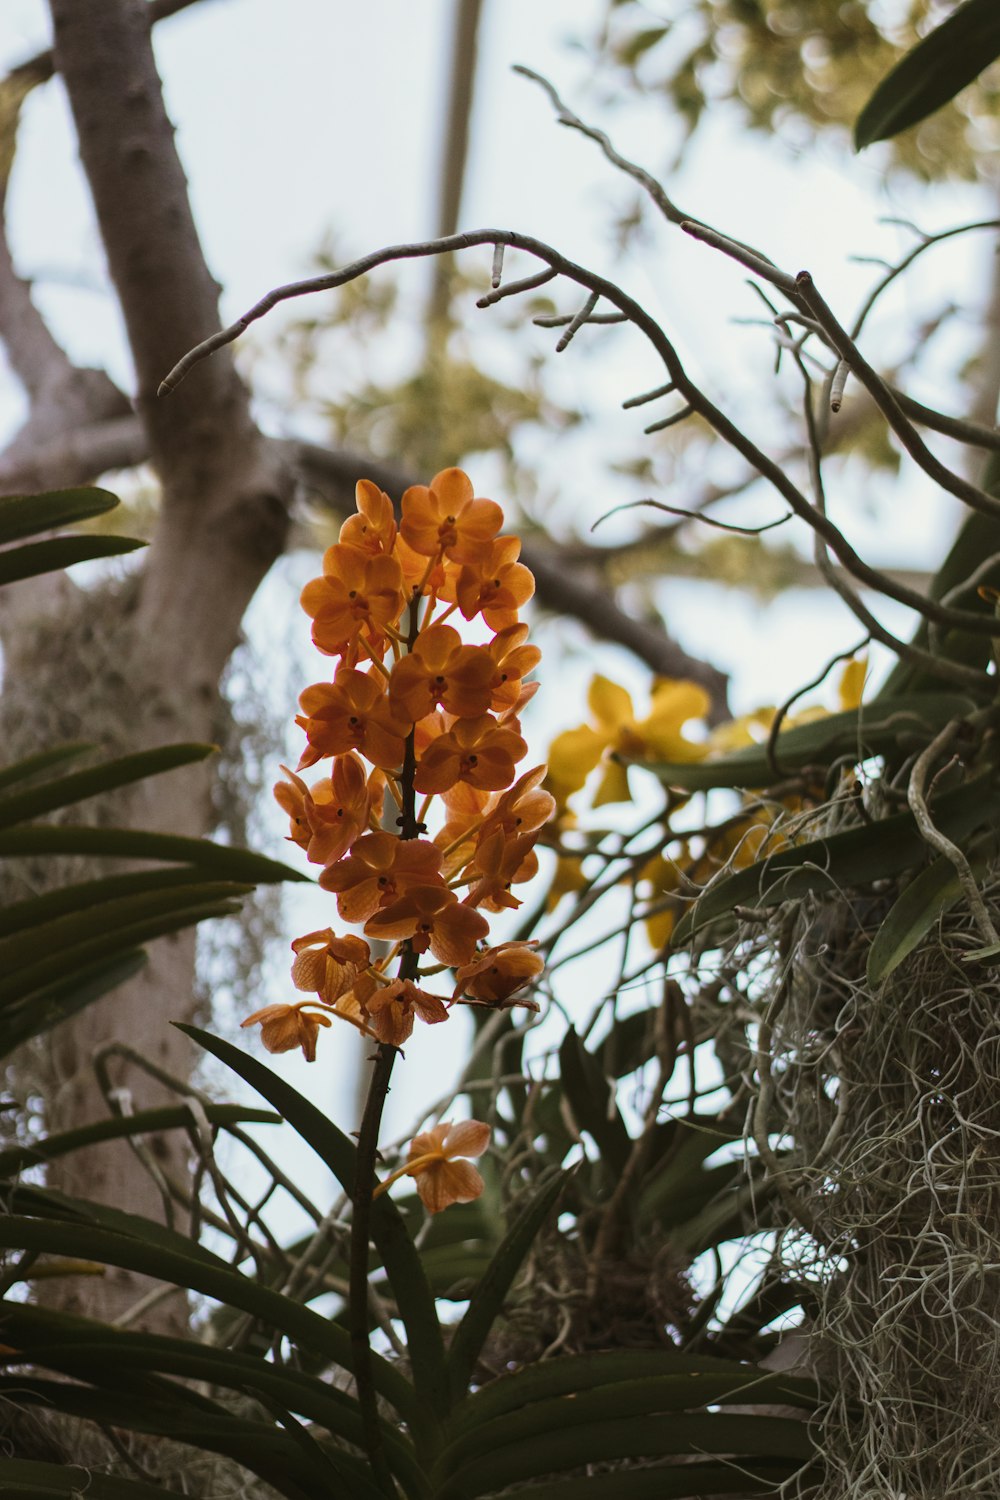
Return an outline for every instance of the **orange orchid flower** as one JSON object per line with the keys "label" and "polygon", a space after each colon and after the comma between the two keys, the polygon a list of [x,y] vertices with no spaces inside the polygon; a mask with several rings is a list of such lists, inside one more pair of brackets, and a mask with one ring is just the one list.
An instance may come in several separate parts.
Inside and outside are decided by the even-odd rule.
{"label": "orange orchid flower", "polygon": [[337,543],[327,549],[323,561],[324,575],[307,583],[301,594],[301,606],[313,620],[312,638],[318,649],[328,655],[344,655],[348,665],[353,665],[359,654],[359,640],[363,640],[374,653],[381,657],[385,649],[384,627],[396,625],[404,605],[402,568],[395,558],[380,554],[372,555],[350,545]]}
{"label": "orange orchid flower", "polygon": [[325,866],[341,858],[360,835],[368,828],[373,807],[379,804],[384,793],[385,777],[377,770],[367,775],[362,761],[355,753],[335,757],[331,775],[316,782],[310,789],[302,779],[285,767],[281,768],[291,784],[278,783],[274,789],[275,798],[291,818],[291,839],[304,849],[310,862]]}
{"label": "orange orchid flower", "polygon": [[442,885],[432,886],[413,885],[396,900],[374,913],[364,927],[369,937],[394,940],[409,939],[413,952],[424,953],[429,949],[440,962],[452,967],[468,962],[480,941],[489,931],[488,921],[470,905],[459,901],[455,892]]}
{"label": "orange orchid flower", "polygon": [[463,997],[477,1003],[503,1008],[509,1003],[525,1006],[536,1011],[540,1007],[531,999],[511,1000],[514,994],[539,976],[544,967],[544,960],[535,950],[536,942],[510,941],[486,950],[456,971],[456,985],[452,999]]}
{"label": "orange orchid flower", "polygon": [[240,1023],[243,1029],[258,1023],[261,1027],[261,1039],[266,1050],[272,1053],[283,1053],[301,1046],[306,1062],[315,1061],[317,1036],[320,1027],[330,1027],[332,1022],[327,1014],[306,1007],[316,1002],[299,1002],[292,1004],[274,1004],[254,1012]]}
{"label": "orange orchid flower", "polygon": [[444,792],[461,780],[480,790],[498,790],[508,787],[513,779],[516,763],[527,754],[527,744],[515,730],[502,726],[489,714],[458,721],[450,729],[433,740],[419,758],[414,781],[415,789],[422,794]]}
{"label": "orange orchid flower", "polygon": [[427,486],[417,485],[409,488],[402,496],[400,532],[406,543],[416,552],[429,559],[442,555],[454,562],[463,563],[475,561],[500,530],[503,520],[502,508],[491,500],[475,498],[472,483],[462,469],[453,468],[440,471]]}
{"label": "orange orchid flower", "polygon": [[538,647],[526,644],[529,626],[520,622],[499,630],[487,648],[495,664],[490,707],[494,712],[501,713],[519,705],[522,691],[522,679],[537,666],[541,658],[541,652]]}
{"label": "orange orchid flower", "polygon": [[458,717],[475,717],[486,713],[490,704],[495,666],[487,648],[465,644],[457,630],[446,624],[432,625],[420,632],[411,651],[393,666],[389,687],[390,702],[399,715],[415,723],[429,715],[439,705]]}
{"label": "orange orchid flower", "polygon": [[431,842],[421,839],[402,840],[386,831],[377,831],[362,836],[353,846],[348,856],[325,869],[319,879],[321,887],[337,894],[341,919],[354,923],[365,922],[381,907],[395,900],[414,885],[428,886],[438,883],[445,889],[440,873],[442,859],[440,850]]}
{"label": "orange orchid flower", "polygon": [[307,934],[293,941],[291,946],[296,956],[291,973],[293,983],[298,990],[315,992],[324,1003],[331,1004],[354,987],[358,976],[371,965],[370,947],[363,939],[350,935],[337,938],[330,927]]}
{"label": "orange orchid flower", "polygon": [[392,553],[397,534],[397,528],[394,508],[388,496],[369,480],[359,480],[356,486],[356,504],[357,514],[348,518],[340,528],[339,542],[351,545],[371,555]]}
{"label": "orange orchid flower", "polygon": [[357,749],[377,767],[391,771],[402,764],[408,726],[396,716],[384,692],[381,678],[342,665],[337,672],[333,684],[320,683],[307,688],[299,699],[304,714],[296,717],[296,723],[305,730],[309,743],[300,760],[299,770],[327,756],[338,756]]}
{"label": "orange orchid flower", "polygon": [[378,1194],[399,1176],[409,1175],[415,1178],[419,1196],[428,1212],[434,1214],[454,1203],[470,1202],[480,1196],[484,1187],[483,1177],[467,1158],[477,1158],[484,1153],[490,1143],[491,1129],[487,1124],[472,1120],[454,1124],[445,1121],[415,1136],[409,1147],[407,1163],[376,1189]]}
{"label": "orange orchid flower", "polygon": [[455,597],[464,618],[470,620],[480,613],[491,630],[500,631],[518,623],[518,610],[534,594],[534,578],[529,569],[517,561],[521,547],[520,539],[513,536],[499,537],[472,562],[463,565],[455,584]]}
{"label": "orange orchid flower", "polygon": [[464,871],[472,883],[465,900],[469,905],[496,912],[506,909],[518,909],[523,903],[511,894],[510,885],[531,879],[538,869],[537,856],[534,851],[534,834],[511,837],[498,828],[477,842],[474,855]]}
{"label": "orange orchid flower", "polygon": [[365,1009],[371,1030],[380,1042],[400,1048],[413,1032],[415,1015],[428,1024],[436,1024],[448,1019],[448,1009],[441,999],[422,990],[410,980],[395,979],[385,986],[379,986],[366,1002]]}

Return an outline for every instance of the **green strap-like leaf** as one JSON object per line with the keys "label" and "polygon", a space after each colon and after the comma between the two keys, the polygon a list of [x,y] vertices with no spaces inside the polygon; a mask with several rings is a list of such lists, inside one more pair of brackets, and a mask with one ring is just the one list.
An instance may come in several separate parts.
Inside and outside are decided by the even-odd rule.
{"label": "green strap-like leaf", "polygon": [[[204,881],[204,872],[192,866],[133,872],[65,886],[0,908],[0,938],[37,928],[55,918],[101,906],[125,896],[196,885]],[[245,882],[239,885],[231,883],[231,890],[248,890],[253,887]]]}
{"label": "green strap-like leaf", "polygon": [[166,834],[119,829],[59,825],[29,824],[0,830],[0,858],[52,854],[78,854],[97,857],[158,860],[191,864],[220,878],[259,883],[282,881],[308,881],[310,877],[284,864],[247,851],[214,844],[208,841]]}
{"label": "green strap-like leaf", "polygon": [[10,1496],[12,1500],[80,1500],[84,1495],[90,1500],[163,1500],[163,1496],[183,1496],[180,1491],[99,1474],[85,1466],[56,1464],[24,1459],[0,1458],[0,1495]]}
{"label": "green strap-like leaf", "polygon": [[[0,1178],[11,1177],[30,1167],[48,1163],[70,1152],[107,1141],[137,1134],[156,1133],[171,1129],[192,1127],[193,1119],[191,1111],[181,1105],[146,1110],[124,1117],[113,1117],[45,1137],[28,1145],[9,1147],[0,1151]],[[222,1104],[204,1104],[204,1113],[211,1124],[224,1129],[235,1124],[279,1124],[281,1117],[272,1111],[242,1105]]]}
{"label": "green strap-like leaf", "polygon": [[[418,1254],[398,1210],[386,1195],[372,1204],[372,1237],[384,1266],[407,1334],[407,1346],[417,1393],[440,1418],[448,1408],[448,1393],[443,1341],[432,1292]],[[330,1119],[269,1068],[223,1039],[183,1024],[178,1028],[220,1059],[277,1109],[333,1172],[347,1194],[355,1192],[356,1146]]]}
{"label": "green strap-like leaf", "polygon": [[907,52],[877,87],[855,124],[855,149],[860,150],[874,142],[891,137],[917,123],[950,101],[1000,55],[1000,7],[995,0],[965,0],[944,22]]}
{"label": "green strap-like leaf", "polygon": [[[186,1254],[168,1248],[151,1237],[143,1239],[87,1224],[34,1219],[15,1214],[0,1217],[0,1247],[99,1261],[145,1274],[237,1307],[323,1355],[349,1372],[354,1368],[350,1336],[338,1325],[292,1299],[265,1288],[199,1249]],[[373,1384],[407,1421],[423,1417],[406,1378],[378,1354],[372,1354]],[[150,1232],[160,1226],[149,1225]]]}
{"label": "green strap-like leaf", "polygon": [[0,797],[0,828],[7,828],[51,811],[69,806],[93,796],[187,765],[199,762],[215,752],[215,746],[199,744],[177,744],[124,756],[21,792]]}
{"label": "green strap-like leaf", "polygon": [[0,1389],[16,1390],[18,1402],[37,1404],[48,1410],[56,1409],[70,1416],[169,1439],[232,1458],[276,1488],[288,1500],[317,1500],[317,1483],[330,1477],[328,1466],[322,1474],[315,1462],[310,1463],[294,1440],[274,1424],[256,1422],[221,1411],[201,1411],[186,1403],[182,1406],[155,1393],[120,1386],[107,1391],[81,1385],[19,1376],[0,1383]]}
{"label": "green strap-like leaf", "polygon": [[[774,1404],[782,1401],[784,1386],[781,1377],[748,1370],[741,1379],[725,1374],[709,1377],[691,1372],[654,1376],[643,1374],[635,1378],[534,1402],[488,1422],[469,1426],[442,1454],[436,1471],[442,1476],[454,1473],[484,1453],[490,1453],[548,1435],[565,1434],[572,1429],[595,1423],[659,1414],[674,1418],[672,1425],[682,1425],[687,1418],[677,1419],[675,1414],[716,1404]],[[816,1405],[814,1392],[809,1407]]]}
{"label": "green strap-like leaf", "polygon": [[[34,1363],[95,1384],[114,1384],[153,1372],[267,1397],[354,1445],[363,1447],[363,1426],[356,1398],[324,1380],[249,1354],[205,1346],[192,1340],[119,1330],[88,1320],[23,1305],[6,1309],[3,1324],[5,1340],[18,1351],[4,1357],[10,1363]],[[411,1444],[390,1422],[380,1423],[388,1461],[412,1493],[420,1492],[422,1482]],[[186,1387],[176,1387],[179,1397],[188,1395]]]}
{"label": "green strap-like leaf", "polygon": [[800,1470],[800,1466],[788,1462],[760,1460],[734,1462],[706,1460],[675,1465],[625,1469],[581,1478],[567,1477],[513,1491],[509,1500],[693,1500],[697,1497],[735,1496],[739,1498],[760,1495],[778,1496],[785,1481],[796,1475],[804,1493],[812,1493],[822,1476],[818,1470]]}
{"label": "green strap-like leaf", "polygon": [[27,536],[82,522],[115,509],[121,502],[112,492],[96,487],[81,487],[72,489],[51,491],[30,495],[13,495],[0,498],[0,544],[4,545]]}
{"label": "green strap-like leaf", "polygon": [[[920,863],[927,850],[912,814],[905,812],[880,821],[782,851],[710,885],[678,924],[672,940],[679,948],[702,929],[738,905],[769,906],[835,887],[866,885]],[[935,799],[931,814],[938,829],[959,844],[980,824],[996,820],[1000,810],[1000,796],[987,773]]]}
{"label": "green strap-like leaf", "polygon": [[142,949],[130,949],[109,961],[103,961],[76,971],[69,980],[54,984],[20,998],[18,1002],[0,1009],[0,1058],[4,1057],[33,1037],[44,1034],[61,1021],[81,1010],[118,986],[129,981],[145,967],[148,958]]}
{"label": "green strap-like leaf", "polygon": [[[944,692],[923,692],[894,697],[890,702],[877,699],[868,704],[787,729],[778,736],[775,747],[775,765],[769,759],[764,745],[756,745],[716,758],[690,763],[639,761],[633,763],[654,774],[665,783],[692,791],[726,787],[750,789],[768,787],[788,774],[809,767],[824,768],[840,757],[851,756],[857,761],[894,750],[902,737],[930,739],[946,722],[968,715],[976,706],[971,696]],[[990,686],[984,677],[984,692]]]}
{"label": "green strap-like leaf", "polygon": [[95,748],[92,744],[85,742],[76,742],[46,750],[0,768],[0,791],[5,791],[7,787],[36,777]]}
{"label": "green strap-like leaf", "polygon": [[560,1076],[565,1097],[578,1127],[591,1135],[601,1152],[601,1159],[610,1175],[620,1173],[628,1160],[633,1144],[619,1110],[613,1102],[612,1086],[602,1073],[595,1057],[589,1053],[574,1028],[570,1025],[559,1048]]}
{"label": "green strap-like leaf", "polygon": [[182,889],[170,909],[125,922],[115,929],[73,943],[61,951],[46,953],[0,978],[0,1009],[6,1003],[42,992],[50,985],[68,978],[77,970],[103,962],[121,951],[177,931],[211,917],[232,915],[239,911],[238,904],[227,901],[185,901],[186,892]]}
{"label": "green strap-like leaf", "polygon": [[[963,887],[953,862],[942,855],[920,873],[900,894],[876,934],[869,951],[866,969],[868,985],[875,988],[886,979],[926,936],[942,915],[963,899]],[[997,853],[997,835],[992,831],[977,843],[977,851],[968,850],[970,867],[975,880],[985,874]]]}
{"label": "green strap-like leaf", "polygon": [[506,1486],[588,1464],[677,1455],[733,1455],[736,1463],[755,1458],[788,1463],[790,1472],[813,1459],[817,1454],[806,1423],[793,1419],[754,1415],[677,1413],[670,1421],[657,1413],[589,1423],[546,1433],[497,1448],[484,1448],[450,1476],[439,1488],[437,1500],[452,1500],[494,1492]]}
{"label": "green strap-like leaf", "polygon": [[816,1405],[816,1382],[792,1376],[775,1377],[734,1360],[664,1349],[607,1350],[534,1363],[486,1384],[455,1411],[448,1425],[452,1440],[531,1404],[600,1390],[612,1392],[617,1384],[638,1380],[662,1381],[671,1378],[687,1383],[690,1407],[707,1404],[730,1392],[733,1399],[753,1400],[758,1383],[780,1377],[782,1402],[810,1409]]}
{"label": "green strap-like leaf", "polygon": [[42,542],[28,544],[0,552],[0,586],[46,573],[63,569],[80,562],[127,554],[146,546],[147,542],[134,538],[78,535],[53,538]]}
{"label": "green strap-like leaf", "polygon": [[502,1309],[505,1298],[537,1235],[560,1195],[570,1174],[560,1171],[544,1184],[521,1206],[470,1300],[469,1306],[454,1334],[446,1357],[453,1400],[458,1403],[466,1397],[473,1372],[491,1328]]}

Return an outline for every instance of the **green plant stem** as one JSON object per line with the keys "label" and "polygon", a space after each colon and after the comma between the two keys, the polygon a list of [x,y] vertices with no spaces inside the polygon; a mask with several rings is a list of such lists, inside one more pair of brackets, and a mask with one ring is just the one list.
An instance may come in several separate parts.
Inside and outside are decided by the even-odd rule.
{"label": "green plant stem", "polygon": [[[380,1041],[375,1057],[365,1108],[359,1132],[350,1250],[349,1324],[354,1356],[354,1372],[364,1431],[365,1447],[375,1478],[387,1495],[395,1497],[397,1492],[382,1446],[376,1394],[372,1373],[369,1332],[368,1275],[371,1218],[381,1120],[398,1048]],[[400,784],[402,803],[398,823],[402,840],[416,838],[424,829],[417,817],[414,781],[416,769],[415,730],[411,730],[406,741]],[[417,977],[420,959],[407,940],[402,949],[397,978],[410,981]],[[419,632],[421,594],[418,590],[411,601],[406,646],[412,650]]]}

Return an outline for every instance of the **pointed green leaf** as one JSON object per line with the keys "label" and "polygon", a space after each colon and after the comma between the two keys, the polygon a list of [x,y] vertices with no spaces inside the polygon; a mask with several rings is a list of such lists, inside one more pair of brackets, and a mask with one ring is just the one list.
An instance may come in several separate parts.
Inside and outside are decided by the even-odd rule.
{"label": "pointed green leaf", "polygon": [[0,1493],[22,1500],[80,1500],[84,1495],[90,1500],[163,1500],[164,1496],[181,1495],[182,1491],[168,1490],[158,1484],[154,1485],[98,1474],[88,1467],[50,1463],[26,1459],[0,1458]]}
{"label": "pointed green leaf", "polygon": [[196,744],[177,744],[125,756],[18,793],[0,797],[0,828],[6,828],[44,813],[63,808],[96,795],[187,765],[199,762],[215,752],[215,746]]}
{"label": "pointed green leaf", "polygon": [[133,538],[80,535],[53,538],[42,542],[28,544],[0,552],[0,586],[53,571],[61,570],[80,562],[128,554],[147,545],[143,540]]}
{"label": "pointed green leaf", "polygon": [[529,1500],[693,1500],[697,1497],[707,1497],[711,1500],[730,1495],[739,1500],[758,1495],[778,1496],[785,1482],[795,1476],[804,1493],[813,1493],[821,1478],[819,1469],[799,1472],[799,1466],[788,1461],[756,1460],[739,1462],[707,1460],[685,1462],[683,1466],[619,1469],[612,1473],[588,1475],[586,1479],[567,1477],[539,1484],[531,1483]]}
{"label": "pointed green leaf", "polygon": [[613,1089],[603,1074],[595,1057],[589,1053],[574,1028],[570,1025],[559,1048],[560,1076],[564,1093],[577,1126],[591,1135],[600,1150],[602,1161],[611,1175],[621,1173],[632,1151],[632,1142],[619,1110],[613,1099]]}
{"label": "pointed green leaf", "polygon": [[0,543],[4,545],[29,535],[36,535],[63,526],[76,524],[108,512],[119,505],[119,498],[109,491],[96,487],[82,487],[72,489],[51,491],[28,495],[11,495],[0,498]]}
{"label": "pointed green leaf", "polygon": [[[922,861],[928,849],[908,811],[883,820],[780,851],[743,870],[713,882],[687,912],[675,930],[672,941],[680,948],[697,932],[738,905],[764,907],[799,898],[808,892],[861,885],[896,874]],[[980,824],[998,820],[1000,798],[988,772],[936,798],[931,812],[938,830],[961,844]]]}
{"label": "pointed green leaf", "polygon": [[0,768],[0,790],[5,790],[9,786],[22,781],[30,780],[47,771],[96,748],[91,744],[86,742],[78,742],[59,746],[53,749],[43,751],[19,761]]}
{"label": "pointed green leaf", "polygon": [[965,0],[944,22],[907,52],[878,86],[860,114],[855,126],[855,150],[860,150],[874,142],[888,138],[917,123],[951,100],[1000,55],[1000,9],[995,0]]}
{"label": "pointed green leaf", "polygon": [[142,949],[131,949],[109,961],[96,963],[79,970],[67,981],[48,986],[27,996],[20,997],[19,1002],[0,1009],[0,1058],[5,1057],[32,1038],[44,1034],[61,1021],[81,1010],[121,984],[126,983],[144,968],[148,958]]}
{"label": "pointed green leaf", "polygon": [[0,1381],[0,1390],[16,1391],[18,1401],[60,1411],[79,1418],[173,1440],[238,1460],[242,1465],[277,1488],[287,1500],[313,1500],[316,1483],[322,1478],[330,1479],[328,1468],[324,1475],[305,1458],[297,1444],[277,1426],[249,1420],[218,1409],[214,1411],[199,1410],[190,1403],[180,1405],[156,1393],[120,1387],[105,1391],[82,1385],[19,1376]]}
{"label": "pointed green leaf", "polygon": [[[48,1163],[70,1152],[109,1140],[179,1128],[190,1128],[193,1121],[192,1112],[182,1105],[145,1110],[125,1117],[112,1117],[49,1136],[25,1145],[11,1146],[0,1151],[0,1178],[13,1176],[32,1166]],[[242,1105],[206,1104],[203,1109],[210,1123],[224,1129],[230,1125],[250,1123],[279,1124],[282,1118],[272,1111]]]}
{"label": "pointed green leaf", "polygon": [[[953,862],[942,855],[920,873],[900,894],[876,934],[870,948],[866,968],[868,985],[874,988],[881,984],[930,932],[940,917],[963,898],[963,889]],[[972,873],[976,879],[986,871],[990,858],[983,856],[971,862]],[[991,847],[995,848],[995,840],[990,838]]]}
{"label": "pointed green leaf", "polygon": [[310,877],[284,864],[247,851],[214,844],[208,841],[165,834],[119,829],[57,825],[31,824],[0,830],[0,858],[57,853],[132,859],[147,859],[188,863],[226,879],[264,883],[279,881],[308,881]]}
{"label": "pointed green leaf", "polygon": [[[132,947],[137,940],[131,935],[137,923],[171,917],[188,910],[230,901],[248,893],[254,887],[226,881],[191,881],[161,889],[144,889],[103,901],[96,913],[88,906],[81,911],[70,910],[20,930],[11,930],[0,938],[0,1006],[11,990],[16,992],[18,975],[33,975],[37,970],[78,951],[85,962],[92,959],[95,944]],[[100,925],[99,936],[94,938],[95,921]],[[103,946],[96,951],[103,957]],[[39,961],[39,952],[46,956]]]}
{"label": "pointed green leaf", "polygon": [[817,1455],[806,1423],[793,1419],[754,1415],[683,1414],[666,1423],[659,1414],[625,1417],[552,1431],[483,1452],[470,1459],[439,1487],[438,1500],[449,1500],[492,1493],[508,1485],[533,1480],[562,1469],[578,1469],[588,1464],[670,1456],[724,1454],[742,1466],[745,1459],[783,1460],[790,1465],[789,1473]]}
{"label": "pointed green leaf", "polygon": [[[439,1416],[447,1410],[448,1394],[443,1341],[432,1292],[418,1254],[400,1213],[386,1194],[373,1203],[371,1213],[372,1237],[384,1265],[406,1332],[416,1391]],[[348,1196],[355,1191],[356,1145],[324,1114],[264,1064],[223,1039],[194,1027],[181,1024],[178,1028],[226,1064],[279,1111],[335,1175]]]}
{"label": "pointed green leaf", "polygon": [[186,891],[177,892],[181,901],[171,910],[125,923],[116,929],[71,944],[61,951],[46,954],[0,978],[0,1008],[12,1001],[43,992],[50,985],[67,979],[76,971],[105,961],[121,951],[169,934],[209,918],[233,915],[239,911],[238,904],[226,901],[184,902]]}
{"label": "pointed green leaf", "polygon": [[[13,1214],[0,1217],[0,1247],[99,1261],[138,1272],[213,1298],[246,1312],[322,1354],[348,1371],[354,1369],[350,1336],[334,1322],[239,1273],[201,1247],[191,1246],[186,1253],[165,1246],[163,1226],[145,1225],[146,1239],[94,1225],[35,1219]],[[410,1422],[425,1420],[409,1383],[401,1373],[377,1354],[371,1355],[375,1388]]]}
{"label": "pointed green leaf", "polygon": [[[35,929],[57,917],[100,907],[121,897],[184,887],[192,887],[204,881],[204,873],[193,866],[180,867],[128,873],[65,886],[0,908],[0,937]],[[228,887],[234,891],[253,889],[247,883],[230,882]]]}
{"label": "pointed green leaf", "polygon": [[[740,1362],[706,1355],[691,1355],[668,1347],[660,1349],[610,1350],[562,1357],[529,1365],[486,1384],[453,1412],[448,1431],[454,1437],[481,1428],[484,1424],[537,1401],[560,1397],[574,1397],[583,1392],[612,1388],[620,1382],[678,1377],[689,1383],[687,1408],[719,1401],[719,1396],[730,1390],[733,1400],[751,1400],[759,1380],[770,1380],[772,1375]],[[816,1381],[782,1375],[781,1402],[811,1408],[816,1405]]]}
{"label": "pointed green leaf", "polygon": [[454,1333],[446,1356],[453,1400],[460,1403],[465,1397],[477,1362],[489,1333],[501,1311],[506,1297],[539,1231],[553,1208],[571,1174],[560,1171],[536,1190],[518,1210],[510,1227],[473,1294],[466,1312]]}
{"label": "pointed green leaf", "polygon": [[674,1414],[674,1424],[683,1428],[687,1418],[677,1418],[675,1414],[715,1405],[781,1404],[792,1390],[797,1404],[813,1410],[817,1404],[815,1386],[807,1398],[777,1375],[748,1368],[736,1376],[726,1370],[716,1374],[680,1371],[657,1375],[648,1373],[648,1367],[633,1377],[532,1402],[487,1422],[466,1423],[462,1433],[442,1453],[435,1470],[441,1477],[455,1472],[479,1456],[549,1435],[568,1435],[572,1429],[605,1421],[660,1414]]}
{"label": "pointed green leaf", "polygon": [[[204,1345],[192,1340],[120,1330],[97,1322],[24,1305],[12,1306],[5,1315],[4,1335],[17,1351],[4,1357],[11,1363],[33,1363],[76,1378],[103,1384],[147,1376],[150,1372],[269,1398],[357,1446],[363,1446],[363,1426],[356,1398],[324,1380],[249,1354]],[[379,1424],[390,1467],[404,1479],[411,1490],[419,1489],[420,1479],[411,1443],[386,1421]],[[179,1399],[187,1395],[186,1388],[176,1387]]]}
{"label": "pointed green leaf", "polygon": [[841,756],[852,756],[857,761],[896,750],[901,737],[930,739],[949,720],[964,717],[977,707],[971,696],[950,692],[925,692],[896,697],[889,701],[875,700],[856,708],[788,728],[777,737],[774,768],[763,745],[753,745],[724,756],[688,763],[659,762],[646,760],[628,762],[650,771],[665,783],[692,791],[726,787],[750,789],[768,787],[788,774],[812,766],[823,770]]}

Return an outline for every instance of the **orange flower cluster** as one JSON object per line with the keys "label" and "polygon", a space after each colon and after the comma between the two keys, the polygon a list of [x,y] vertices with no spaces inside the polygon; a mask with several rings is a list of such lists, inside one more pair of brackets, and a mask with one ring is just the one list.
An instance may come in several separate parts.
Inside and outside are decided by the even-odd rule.
{"label": "orange flower cluster", "polygon": [[[322,871],[319,884],[334,895],[340,920],[363,928],[364,937],[319,930],[294,941],[293,984],[311,998],[259,1010],[242,1024],[261,1024],[264,1046],[275,1053],[299,1047],[313,1061],[319,1030],[339,1016],[382,1043],[400,1048],[412,1033],[415,1017],[431,1025],[446,1020],[455,1002],[501,1007],[536,1004],[518,994],[540,974],[543,962],[531,943],[488,944],[488,915],[522,904],[511,889],[536,873],[535,839],[556,805],[542,784],[546,767],[516,771],[527,752],[518,716],[538,686],[526,680],[540,658],[517,614],[534,592],[533,576],[519,560],[520,539],[501,535],[502,511],[494,501],[476,497],[469,477],[454,467],[404,492],[398,518],[389,497],[368,480],[357,485],[357,509],[323,557],[323,574],[306,585],[301,599],[318,651],[336,660],[332,677],[305,689],[296,721],[307,739],[299,766],[274,792],[291,821],[290,837]],[[445,967],[456,973],[451,995],[429,993],[419,981]],[[297,772],[329,759],[330,772],[310,786]],[[462,620],[478,625],[479,642],[466,641],[457,627]],[[373,959],[369,939],[389,944],[388,954]],[[443,1205],[438,1171],[432,1211]],[[388,971],[396,958],[404,959],[399,976]]]}

